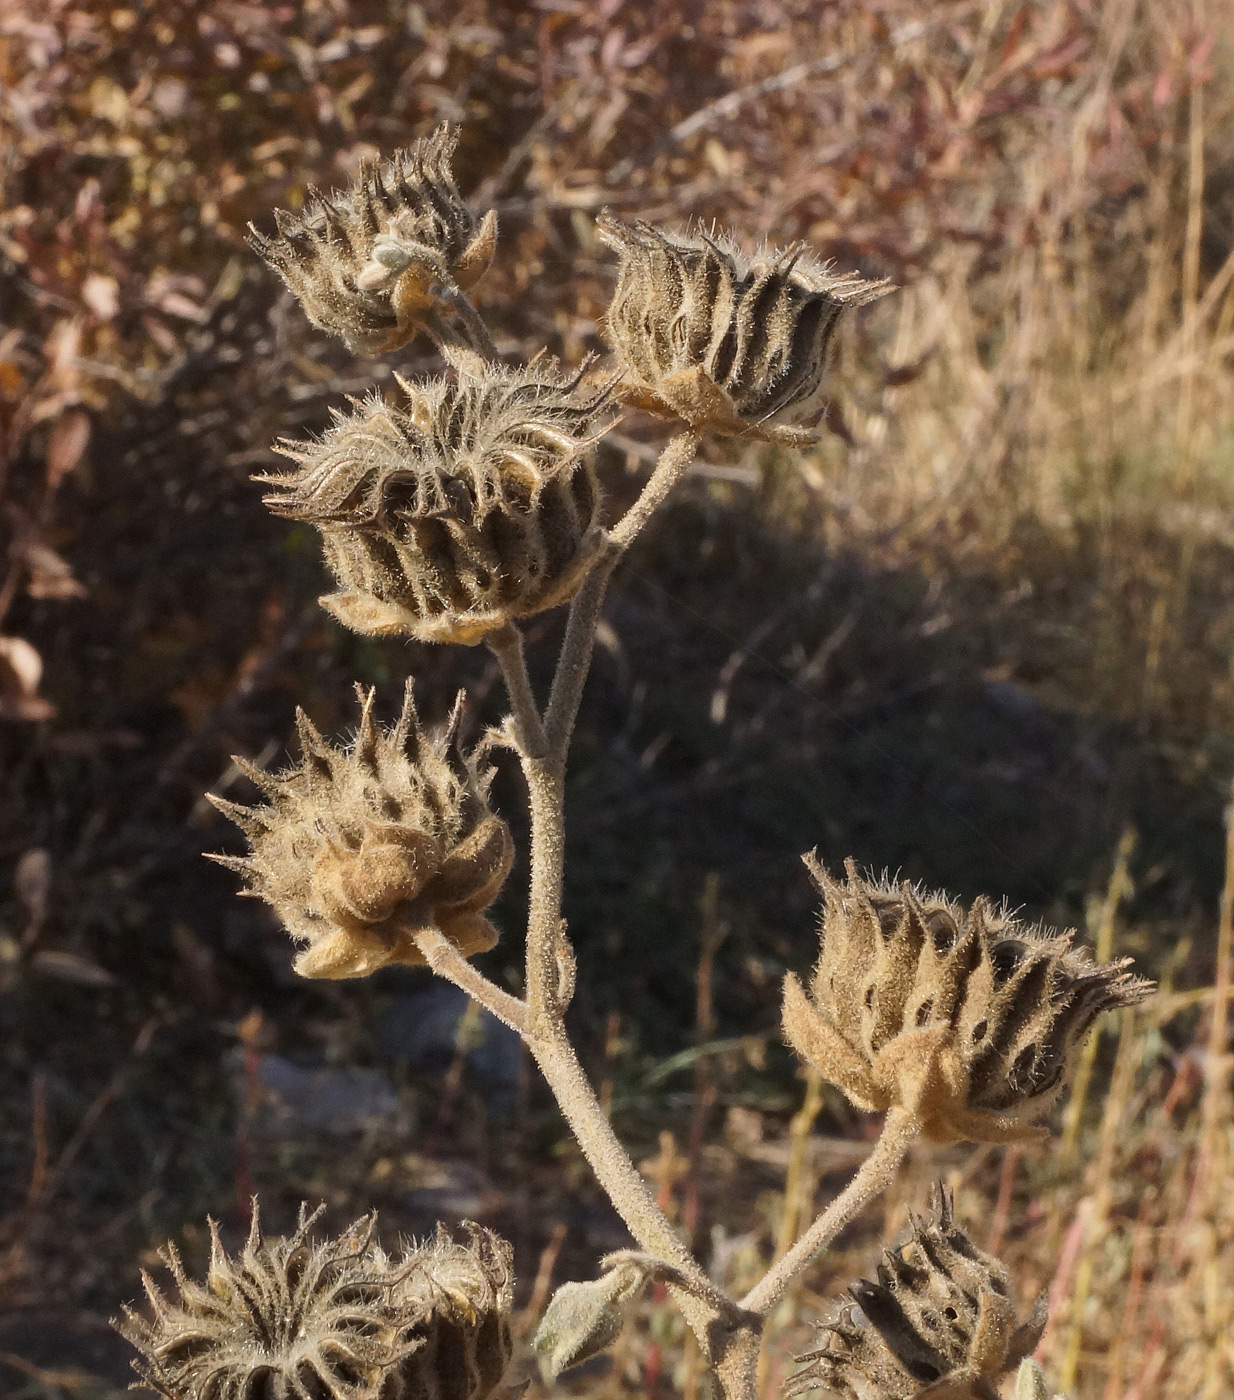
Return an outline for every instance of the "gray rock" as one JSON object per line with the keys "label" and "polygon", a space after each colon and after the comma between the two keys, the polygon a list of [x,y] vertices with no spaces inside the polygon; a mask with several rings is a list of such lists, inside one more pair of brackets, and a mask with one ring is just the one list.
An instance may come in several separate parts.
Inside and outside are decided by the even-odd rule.
{"label": "gray rock", "polygon": [[438,980],[415,992],[398,996],[390,1005],[377,1026],[377,1044],[386,1056],[415,1070],[438,1072],[445,1071],[460,1050],[465,1054],[467,1067],[484,1088],[491,1115],[498,1120],[511,1116],[515,1106],[522,1051],[519,1035],[485,1010],[464,1023],[471,1000],[462,990]]}
{"label": "gray rock", "polygon": [[264,1137],[282,1137],[303,1134],[349,1135],[379,1122],[389,1122],[398,1116],[399,1102],[393,1083],[383,1069],[324,1066],[306,1068],[274,1053],[259,1057],[249,1082],[244,1066],[243,1051],[233,1056],[233,1073],[239,1100],[251,1108],[253,1130]]}

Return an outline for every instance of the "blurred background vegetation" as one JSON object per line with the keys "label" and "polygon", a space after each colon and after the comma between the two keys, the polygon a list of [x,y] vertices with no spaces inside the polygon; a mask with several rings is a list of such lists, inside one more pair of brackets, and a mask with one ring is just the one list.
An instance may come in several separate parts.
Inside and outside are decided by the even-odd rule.
{"label": "blurred background vegetation", "polygon": [[[1008,1253],[1025,1299],[1048,1287],[1054,1312],[1042,1359],[1072,1397],[1149,1400],[1234,1393],[1234,1246],[1225,1006],[1231,937],[1224,820],[1234,759],[1234,13],[1228,0],[433,0],[311,0],[305,3],[13,1],[0,15],[0,854],[0,1377],[15,1397],[112,1396],[125,1383],[125,1350],[105,1324],[168,1236],[201,1262],[206,1212],[236,1230],[256,1189],[275,1228],[304,1196],[328,1201],[332,1225],[377,1204],[387,1233],[477,1216],[515,1240],[525,1331],[554,1283],[593,1272],[597,1254],[626,1241],[518,1049],[420,973],[390,972],[361,985],[297,983],[286,937],[200,852],[233,848],[234,834],[200,794],[250,796],[229,755],[282,763],[298,703],[335,734],[353,722],[352,681],[378,684],[388,715],[409,672],[429,716],[467,687],[471,736],[499,715],[498,677],[486,652],[364,640],[342,632],[314,603],[325,582],[315,536],[269,517],[249,476],[271,465],[274,438],[320,430],[345,395],[439,368],[422,343],[387,365],[356,359],[313,331],[244,243],[245,229],[447,120],[459,124],[462,190],[500,215],[501,246],[477,299],[506,355],[595,351],[613,272],[592,228],[601,207],[671,225],[717,221],[747,240],[806,241],[845,270],[892,277],[902,289],[845,328],[825,443],[805,455],[713,444],[617,577],[573,755],[567,904],[582,974],[572,1027],[618,1123],[720,1276],[746,1278],[858,1159],[871,1125],[795,1072],[777,1031],[780,978],[814,958],[814,902],[799,853],[893,871],[968,898],[984,891],[1138,959],[1167,993],[1108,1030],[1054,1149],[920,1153],[901,1187],[776,1317],[764,1385],[773,1396],[816,1317],[941,1171],[957,1186],[961,1213]],[[697,1396],[699,1365],[670,1309],[655,1297],[616,1355],[569,1379],[576,1391]],[[630,496],[665,430],[631,414],[601,453],[614,501]],[[508,937],[484,962],[500,978],[518,975],[519,879],[497,908]],[[533,671],[547,673],[562,621],[551,614],[530,627]],[[518,829],[522,794],[503,771],[497,801]]]}

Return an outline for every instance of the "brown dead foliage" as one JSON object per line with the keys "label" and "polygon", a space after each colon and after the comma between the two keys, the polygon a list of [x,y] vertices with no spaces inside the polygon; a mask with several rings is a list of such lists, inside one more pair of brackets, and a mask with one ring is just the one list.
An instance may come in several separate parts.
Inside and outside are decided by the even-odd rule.
{"label": "brown dead foliage", "polygon": [[[196,857],[225,839],[200,793],[252,798],[229,754],[279,766],[299,700],[332,735],[347,725],[353,680],[396,692],[410,668],[425,714],[442,715],[462,679],[476,697],[469,743],[486,718],[484,662],[343,637],[314,603],[323,583],[308,531],[267,519],[248,474],[272,469],[271,441],[321,430],[344,395],[388,386],[379,369],[305,331],[244,235],[438,124],[457,123],[460,188],[499,213],[501,241],[478,295],[505,354],[547,349],[572,365],[593,349],[615,274],[593,226],[600,209],[670,227],[720,220],[746,242],[806,240],[838,269],[901,284],[839,347],[855,389],[828,413],[829,439],[807,455],[712,456],[621,579],[579,738],[571,919],[596,952],[578,1003],[598,1077],[637,1133],[639,1098],[668,1092],[641,1058],[679,1049],[693,1018],[694,896],[719,869],[733,929],[716,965],[717,1079],[704,1097],[735,1124],[727,1156],[648,1158],[736,1273],[863,1129],[843,1104],[818,1097],[804,1129],[783,1066],[763,1064],[781,971],[809,961],[809,890],[793,883],[796,853],[812,844],[970,895],[993,888],[1062,923],[1100,920],[1108,859],[1125,828],[1139,829],[1133,901],[1114,899],[1119,941],[1177,987],[1168,1018],[1137,1012],[1093,1066],[1093,1159],[985,1155],[973,1169],[1007,1218],[1042,1223],[1010,1244],[1024,1296],[1047,1284],[1057,1296],[1044,1356],[1076,1400],[1156,1400],[1229,1390],[1230,1218],[1214,1182],[1230,1160],[1217,1019],[1189,996],[1211,980],[1234,701],[1230,514],[1233,177],[1229,0],[1013,0],[1003,5],[895,0],[506,0],[120,4],[14,0],[0,15],[0,849],[17,876],[0,887],[1,1307],[23,1394],[40,1395],[79,1365],[120,1382],[90,1328],[133,1291],[133,1262],[147,1245],[259,1188],[276,1214],[306,1194],[422,1229],[418,1192],[513,1225],[525,1301],[540,1261],[559,1277],[619,1243],[574,1168],[545,1152],[554,1121],[519,1089],[513,1119],[497,1126],[457,1055],[444,1100],[411,1077],[399,1090],[407,1115],[337,1147],[263,1131],[256,1110],[264,1064],[299,1055],[314,1073],[389,1069],[373,1027],[419,985],[390,982],[366,1000],[288,985],[283,939]],[[642,1331],[604,1386],[697,1390],[699,1372],[651,1300]],[[646,423],[599,462],[608,490],[628,493]],[[795,1312],[765,1382],[775,1394],[794,1336]],[[416,349],[401,372],[440,368]],[[638,1015],[612,999],[632,984]]]}

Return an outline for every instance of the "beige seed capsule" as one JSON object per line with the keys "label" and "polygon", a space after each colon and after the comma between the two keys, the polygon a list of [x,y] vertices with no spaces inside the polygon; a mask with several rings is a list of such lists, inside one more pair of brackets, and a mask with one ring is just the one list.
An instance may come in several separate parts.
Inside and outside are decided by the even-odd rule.
{"label": "beige seed capsule", "polygon": [[1153,985],[1128,973],[1129,958],[1100,966],[1072,946],[1072,935],[1024,925],[979,899],[966,911],[946,897],[862,881],[849,861],[845,884],[832,880],[811,856],[806,860],[824,896],[820,954],[807,993],[793,974],[785,978],[783,1028],[792,1047],[862,1109],[875,1112],[897,1107],[915,1115],[925,1135],[936,1141],[1012,1141],[1045,1133],[1036,1123],[1057,1098],[1082,1041],[1101,1012],[1137,1004],[1150,994]]}
{"label": "beige seed capsule", "polygon": [[171,1300],[143,1273],[152,1318],[128,1308],[114,1325],[141,1355],[133,1364],[145,1385],[171,1400],[466,1400],[487,1400],[501,1381],[511,1354],[509,1317],[512,1297],[509,1245],[492,1233],[469,1224],[467,1245],[454,1242],[440,1225],[435,1240],[397,1257],[388,1256],[374,1243],[375,1215],[363,1218],[337,1238],[313,1244],[308,1233],[324,1207],[310,1215],[302,1208],[297,1230],[288,1238],[265,1239],[255,1205],[249,1237],[238,1257],[227,1256],[211,1221],[211,1258],[204,1286],[189,1279],[173,1246],[164,1253],[179,1295]]}
{"label": "beige seed capsule", "polygon": [[501,1383],[513,1352],[510,1316],[513,1299],[512,1253],[509,1245],[494,1233],[467,1222],[467,1244],[456,1243],[441,1224],[433,1241],[398,1259],[387,1260],[377,1251],[379,1262],[395,1280],[389,1294],[389,1307],[396,1315],[420,1318],[411,1332],[420,1344],[401,1361],[386,1381],[378,1400],[486,1400]]}
{"label": "beige seed capsule", "polygon": [[603,541],[600,492],[591,460],[595,443],[611,421],[607,393],[578,396],[580,377],[566,378],[544,363],[518,370],[495,366],[459,371],[458,379],[406,384],[407,408],[393,407],[376,396],[359,403],[317,442],[282,446],[298,467],[284,475],[261,477],[275,487],[265,500],[277,514],[314,525],[322,535],[327,560],[341,588],[320,601],[346,626],[369,635],[408,635],[424,641],[475,644],[513,618],[525,617],[566,601],[578,590]]}
{"label": "beige seed capsule", "polygon": [[1043,1295],[1026,1321],[1017,1324],[1008,1271],[999,1260],[979,1250],[955,1223],[950,1195],[940,1183],[933,1191],[933,1219],[927,1223],[913,1216],[910,1238],[896,1249],[886,1251],[875,1281],[861,1280],[848,1291],[861,1313],[848,1304],[820,1327],[820,1346],[797,1359],[806,1365],[790,1382],[786,1394],[791,1397],[821,1388],[845,1400],[998,1400],[997,1379],[1011,1371],[1038,1345],[1047,1317]]}
{"label": "beige seed capsule", "polygon": [[252,247],[281,276],[315,326],[341,337],[354,352],[372,355],[398,350],[423,329],[443,339],[442,315],[461,309],[454,293],[468,291],[488,268],[496,246],[496,216],[491,210],[478,220],[459,196],[450,165],[458,135],[445,125],[388,159],[364,162],[350,189],[327,196],[313,190],[301,214],[276,211],[279,236],[269,239],[250,226]]}
{"label": "beige seed capsule", "polygon": [[812,429],[825,410],[824,388],[829,347],[843,312],[884,295],[891,288],[886,281],[867,281],[854,274],[839,275],[806,253],[804,245],[746,253],[727,237],[662,232],[643,222],[625,223],[605,213],[598,222],[599,237],[619,254],[618,283],[606,317],[606,335],[621,363],[623,378],[618,392],[624,401],[658,414],[683,420],[698,430],[796,444],[814,441]]}
{"label": "beige seed capsule", "polygon": [[300,712],[301,764],[274,776],[236,760],[268,797],[268,804],[250,809],[212,796],[211,802],[244,829],[253,851],[249,857],[211,857],[246,876],[249,893],[269,902],[295,940],[306,945],[294,962],[295,971],[308,978],[362,977],[392,963],[424,964],[414,936],[422,929],[437,929],[467,957],[493,947],[499,934],[482,912],[494,901],[509,871],[514,851],[507,826],[487,807],[492,771],[453,752],[449,730],[432,736],[421,729],[408,682],[401,717],[393,730],[381,731],[372,718],[374,693],[357,688],[362,714],[355,742],[349,749],[331,747]]}

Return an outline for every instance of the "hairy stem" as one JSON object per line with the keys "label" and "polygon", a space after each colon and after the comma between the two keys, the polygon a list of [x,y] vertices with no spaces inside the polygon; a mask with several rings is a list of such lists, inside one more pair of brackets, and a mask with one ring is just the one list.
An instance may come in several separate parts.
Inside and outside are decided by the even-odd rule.
{"label": "hairy stem", "polygon": [[607,586],[621,552],[610,538],[571,604],[566,629],[552,685],[545,723],[550,752],[558,756],[563,765],[572,733],[588,671]]}
{"label": "hairy stem", "polygon": [[623,550],[631,543],[691,464],[699,446],[699,435],[692,430],[685,430],[672,437],[661,453],[652,474],[637,500],[611,533],[611,539]]}
{"label": "hairy stem", "polygon": [[545,755],[548,747],[545,729],[528,675],[522,633],[514,623],[510,622],[486,638],[487,645],[497,659],[501,667],[512,709],[515,726],[515,738],[521,752],[537,760]]}
{"label": "hairy stem", "polygon": [[531,878],[526,955],[526,1003],[515,1003],[526,1016],[521,1031],[557,1101],[573,1135],[598,1180],[640,1246],[672,1266],[677,1277],[669,1287],[719,1379],[727,1400],[754,1400],[761,1318],[739,1307],[711,1281],[676,1232],[604,1114],[565,1031],[563,968],[570,954],[561,913],[565,831],[564,786],[567,753],[590,663],[608,581],[621,555],[685,471],[698,448],[697,434],[684,431],[668,443],[637,502],[610,534],[571,608],[545,714],[542,721],[527,676],[521,636],[513,625],[493,634],[488,643],[501,664],[509,693],[520,760],[528,788],[531,823]]}
{"label": "hairy stem", "polygon": [[604,1115],[568,1041],[559,1032],[541,1036],[534,1031],[527,1041],[580,1147],[598,1179],[641,1247],[673,1265],[690,1292],[711,1302],[716,1310],[732,1311],[732,1305],[703,1272],[657,1204],[649,1185],[638,1171]]}
{"label": "hairy stem", "polygon": [[437,928],[426,927],[414,931],[414,942],[433,972],[461,988],[483,1007],[525,1038],[528,1029],[525,1003],[505,992],[476,969]]}
{"label": "hairy stem", "polygon": [[459,288],[452,288],[447,296],[446,302],[464,328],[467,341],[471,348],[487,360],[495,361],[500,357],[487,326],[470,300]]}
{"label": "hairy stem", "polygon": [[545,723],[550,750],[564,762],[587,675],[608,583],[619,558],[687,470],[697,451],[699,436],[689,429],[673,437],[663,450],[652,473],[635,503],[612,531],[572,605],[552,687]]}
{"label": "hairy stem", "polygon": [[444,291],[439,298],[439,304],[428,309],[423,316],[423,327],[445,358],[457,366],[468,366],[469,360],[478,372],[484,361],[497,362],[499,355],[488,329],[474,306],[461,290],[453,288]]}
{"label": "hairy stem", "polygon": [[526,994],[532,1034],[545,1034],[560,1028],[562,1013],[558,992],[557,947],[563,934],[561,912],[564,854],[564,796],[563,765],[550,759],[539,760],[520,754],[529,796],[531,823],[531,874],[526,952]]}
{"label": "hairy stem", "polygon": [[886,1190],[919,1130],[916,1116],[894,1107],[887,1114],[879,1137],[870,1154],[849,1183],[787,1253],[742,1300],[741,1307],[764,1317],[776,1306],[793,1282],[858,1214],[872,1200]]}

